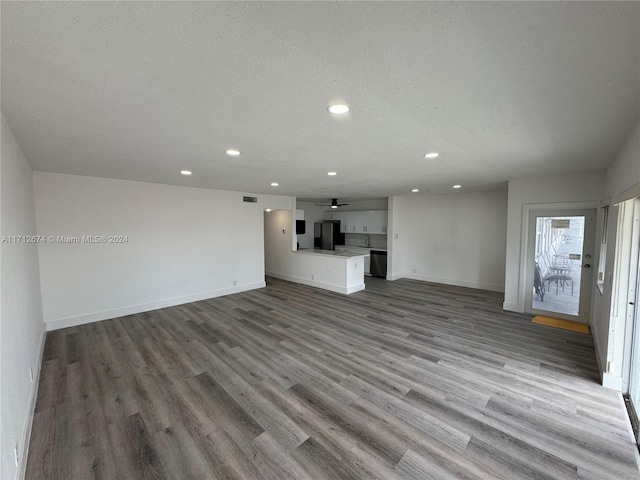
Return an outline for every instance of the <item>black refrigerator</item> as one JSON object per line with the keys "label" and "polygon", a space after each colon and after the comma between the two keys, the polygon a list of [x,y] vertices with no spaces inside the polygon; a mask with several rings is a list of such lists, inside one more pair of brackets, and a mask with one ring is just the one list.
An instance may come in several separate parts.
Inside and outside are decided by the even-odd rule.
{"label": "black refrigerator", "polygon": [[326,220],[326,221],[314,223],[314,248],[317,248],[325,250],[335,250],[335,245],[344,245],[345,241],[345,234],[340,232],[340,220]]}

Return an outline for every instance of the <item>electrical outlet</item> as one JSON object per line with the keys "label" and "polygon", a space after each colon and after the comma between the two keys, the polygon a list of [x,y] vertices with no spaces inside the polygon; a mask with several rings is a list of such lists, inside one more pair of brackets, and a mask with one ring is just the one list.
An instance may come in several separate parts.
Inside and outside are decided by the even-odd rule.
{"label": "electrical outlet", "polygon": [[233,286],[237,286],[237,281],[234,280],[233,282]]}
{"label": "electrical outlet", "polygon": [[357,269],[358,268],[358,264],[356,261],[354,264],[354,269]]}
{"label": "electrical outlet", "polygon": [[19,458],[18,449],[18,445],[16,444],[14,448],[14,454],[15,466],[18,467],[19,465]]}
{"label": "electrical outlet", "polygon": [[313,273],[311,276],[312,281],[313,280],[315,280],[315,276]]}
{"label": "electrical outlet", "polygon": [[31,367],[29,370],[30,380],[32,384],[33,382],[33,370]]}
{"label": "electrical outlet", "polygon": [[414,267],[412,270],[412,273],[416,273],[416,269]]}

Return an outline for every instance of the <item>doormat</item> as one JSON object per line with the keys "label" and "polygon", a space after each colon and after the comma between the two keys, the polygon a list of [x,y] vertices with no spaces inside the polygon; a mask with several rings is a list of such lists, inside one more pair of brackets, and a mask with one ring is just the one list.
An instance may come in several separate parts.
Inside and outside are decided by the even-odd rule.
{"label": "doormat", "polygon": [[532,322],[537,324],[544,325],[580,333],[587,334],[589,333],[589,325],[581,323],[559,319],[543,316],[535,316],[532,320]]}

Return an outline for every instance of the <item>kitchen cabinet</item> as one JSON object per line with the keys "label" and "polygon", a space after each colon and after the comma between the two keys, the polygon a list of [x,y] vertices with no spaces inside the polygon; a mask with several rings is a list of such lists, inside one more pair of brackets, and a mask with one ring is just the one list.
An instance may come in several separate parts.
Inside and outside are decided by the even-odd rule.
{"label": "kitchen cabinet", "polygon": [[345,228],[344,233],[368,233],[367,224],[367,212],[353,211],[349,212],[343,212],[343,221]]}
{"label": "kitchen cabinet", "polygon": [[369,222],[369,212],[357,212],[355,222],[355,233],[371,233],[368,228]]}
{"label": "kitchen cabinet", "polygon": [[358,213],[359,212],[343,212],[344,233],[354,233],[356,232],[355,227],[355,222],[356,216],[354,215]]}
{"label": "kitchen cabinet", "polygon": [[367,218],[367,233],[378,234],[387,234],[387,227],[388,211],[373,211],[371,212],[366,212],[369,214]]}
{"label": "kitchen cabinet", "polygon": [[340,220],[340,233],[387,234],[387,229],[388,211],[352,211],[332,212],[323,212],[323,220]]}
{"label": "kitchen cabinet", "polygon": [[387,234],[388,212],[389,211],[383,211],[379,212],[379,217],[378,232],[375,233],[386,234]]}
{"label": "kitchen cabinet", "polygon": [[340,224],[340,232],[343,233],[347,233],[349,232],[347,219],[349,218],[349,213],[351,212],[341,212],[340,219],[341,223]]}
{"label": "kitchen cabinet", "polygon": [[382,232],[382,217],[379,212],[367,212],[367,223],[368,233],[378,234]]}

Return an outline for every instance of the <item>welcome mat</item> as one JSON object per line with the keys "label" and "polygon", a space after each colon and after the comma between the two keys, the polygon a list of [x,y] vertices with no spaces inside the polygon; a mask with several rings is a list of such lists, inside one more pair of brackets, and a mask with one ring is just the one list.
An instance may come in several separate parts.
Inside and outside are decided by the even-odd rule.
{"label": "welcome mat", "polygon": [[535,316],[532,320],[532,322],[537,324],[544,325],[580,333],[587,334],[589,333],[589,325],[581,323],[559,319],[551,317],[541,316]]}

